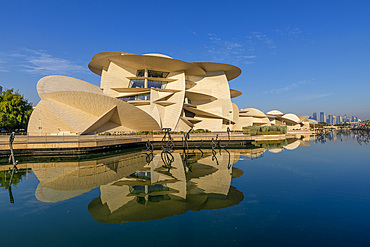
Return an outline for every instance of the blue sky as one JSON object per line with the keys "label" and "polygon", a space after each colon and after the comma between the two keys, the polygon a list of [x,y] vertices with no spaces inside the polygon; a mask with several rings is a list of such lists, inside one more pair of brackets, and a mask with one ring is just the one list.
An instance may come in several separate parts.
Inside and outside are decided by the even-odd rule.
{"label": "blue sky", "polygon": [[255,107],[265,112],[276,108],[285,113],[293,112],[299,115],[310,115],[314,112],[323,111],[328,114],[356,115],[362,119],[370,119],[370,1],[225,1],[197,1],[1,1],[0,16],[0,86],[17,89],[36,105],[39,100],[36,89],[37,80],[47,75],[66,75],[75,77],[98,85],[100,78],[88,70],[87,65],[94,54],[105,51],[121,51],[138,54],[151,53],[162,53],[178,59],[190,62],[200,61],[229,63],[242,68],[242,75],[230,82],[231,88],[242,91],[243,95],[233,100],[240,108]]}

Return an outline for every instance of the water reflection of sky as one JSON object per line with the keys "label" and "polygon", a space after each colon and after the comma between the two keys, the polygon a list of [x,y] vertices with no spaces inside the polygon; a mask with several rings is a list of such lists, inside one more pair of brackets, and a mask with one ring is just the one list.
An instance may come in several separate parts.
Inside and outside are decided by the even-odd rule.
{"label": "water reflection of sky", "polygon": [[[170,170],[164,167],[159,153],[155,153],[152,160],[148,165],[145,154],[135,155],[131,154],[81,162],[37,163],[29,164],[28,178],[23,177],[21,182],[11,187],[15,203],[10,205],[8,189],[0,189],[0,217],[3,223],[1,235],[4,246],[57,246],[127,244],[137,246],[149,244],[155,246],[214,245],[218,246],[273,245],[295,246],[330,245],[342,246],[357,245],[365,246],[370,244],[367,235],[369,231],[370,181],[369,145],[359,145],[354,135],[341,139],[337,137],[322,143],[307,139],[289,141],[282,146],[277,143],[259,143],[252,149],[241,149],[229,150],[230,155],[224,151],[213,156],[211,152],[197,153],[189,157],[189,164],[184,166],[181,152],[174,152],[174,161]],[[15,237],[15,232],[23,237]]]}

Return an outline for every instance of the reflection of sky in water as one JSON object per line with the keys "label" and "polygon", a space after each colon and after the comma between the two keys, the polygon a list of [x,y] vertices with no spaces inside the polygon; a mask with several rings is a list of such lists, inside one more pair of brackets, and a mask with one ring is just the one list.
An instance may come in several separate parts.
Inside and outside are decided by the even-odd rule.
{"label": "reflection of sky in water", "polygon": [[[3,225],[1,233],[2,245],[41,246],[107,245],[112,244],[166,246],[203,245],[230,246],[263,245],[300,246],[325,245],[346,246],[350,245],[363,246],[370,245],[367,234],[370,230],[370,178],[370,164],[368,160],[370,145],[359,145],[356,139],[349,136],[321,143],[307,142],[285,144],[282,148],[275,144],[269,147],[273,149],[281,148],[279,152],[267,152],[261,145],[253,150],[230,150],[232,167],[226,168],[229,158],[225,152],[218,156],[218,166],[210,153],[206,153],[202,158],[199,154],[191,158],[193,174],[187,169],[183,169],[180,153],[175,153],[175,161],[170,172],[162,167],[159,156],[154,155],[152,166],[146,165],[145,159],[129,157],[124,162],[116,161],[111,157],[106,160],[81,162],[76,167],[70,162],[51,166],[34,164],[29,176],[12,188],[15,203],[10,205],[8,190],[0,189],[0,215]],[[116,223],[127,222],[122,224],[106,224],[98,221]]]}

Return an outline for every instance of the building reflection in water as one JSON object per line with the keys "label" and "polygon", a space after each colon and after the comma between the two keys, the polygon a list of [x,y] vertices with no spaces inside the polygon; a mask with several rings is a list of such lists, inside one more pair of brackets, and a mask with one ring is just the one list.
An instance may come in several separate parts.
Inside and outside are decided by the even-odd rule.
{"label": "building reflection in water", "polygon": [[217,161],[211,152],[197,153],[193,153],[188,159],[189,167],[183,165],[183,154],[176,152],[172,153],[174,158],[170,169],[166,168],[160,153],[155,154],[152,161],[144,166],[139,170],[121,179],[100,187],[101,196],[95,199],[89,204],[88,208],[93,218],[99,222],[112,223],[121,223],[131,221],[143,221],[159,219],[171,216],[182,214],[190,210],[198,211],[202,209],[212,209],[223,208],[238,204],[242,201],[244,197],[242,192],[238,191],[235,187],[231,186],[231,179],[244,174],[241,170],[231,165],[239,160],[239,154],[222,151],[215,154]]}
{"label": "building reflection in water", "polygon": [[66,200],[80,195],[100,186],[111,182],[117,180],[134,172],[146,164],[145,159],[145,155],[141,153],[134,154],[124,155],[97,160],[77,162],[63,162],[43,164],[34,164],[32,169],[34,173],[40,181],[35,193],[37,199],[44,202],[56,202]]}
{"label": "building reflection in water", "polygon": [[[143,221],[159,219],[185,213],[190,210],[197,211],[204,209],[217,209],[236,205],[242,201],[244,197],[242,192],[231,186],[231,180],[242,175],[243,171],[233,166],[242,156],[252,159],[263,157],[266,150],[274,153],[283,151],[284,149],[292,150],[302,146],[307,146],[309,138],[268,142],[255,142],[252,147],[242,149],[220,150],[216,152],[206,150],[191,152],[186,155],[180,151],[172,151],[173,160],[170,166],[164,163],[160,151],[156,151],[151,155],[141,152],[127,154],[96,160],[73,162],[19,164],[19,170],[31,168],[33,172],[40,181],[36,190],[35,195],[39,201],[53,203],[73,198],[100,186],[100,196],[89,203],[88,209],[95,221],[110,223],[121,223],[131,221]],[[5,171],[9,169],[4,166]]]}
{"label": "building reflection in water", "polygon": [[303,135],[298,139],[290,139],[278,140],[272,141],[274,140],[264,141],[257,141],[253,142],[254,146],[258,147],[256,148],[258,149],[249,149],[251,150],[246,149],[245,153],[240,153],[247,156],[251,158],[251,159],[256,158],[263,157],[264,154],[266,150],[267,150],[272,153],[279,153],[285,150],[294,150],[302,146],[309,146],[309,141],[312,140],[312,136],[308,135]]}
{"label": "building reflection in water", "polygon": [[316,137],[314,141],[317,143],[319,142],[323,144],[328,141],[336,141],[337,139],[341,141],[347,141],[351,139],[355,139],[360,145],[368,145],[370,142],[370,131],[367,129],[359,129],[355,130],[345,129],[339,129],[337,130],[332,130],[320,131],[323,133],[319,133]]}

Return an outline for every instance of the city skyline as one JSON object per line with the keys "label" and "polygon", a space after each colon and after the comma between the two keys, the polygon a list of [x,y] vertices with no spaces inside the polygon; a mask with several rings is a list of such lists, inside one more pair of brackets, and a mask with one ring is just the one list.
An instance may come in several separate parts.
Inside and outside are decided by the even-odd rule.
{"label": "city skyline", "polygon": [[[99,85],[99,77],[89,73],[86,62],[91,59],[91,55],[104,51],[125,51],[136,54],[155,53],[165,53],[176,59],[193,62],[202,61],[232,64],[242,69],[242,75],[232,82],[232,87],[242,92],[242,96],[233,101],[242,108],[257,108],[265,112],[276,109],[284,112],[310,116],[315,109],[327,112],[334,112],[339,115],[350,114],[365,120],[370,119],[370,100],[367,94],[370,89],[368,81],[370,63],[368,59],[370,52],[368,48],[370,20],[368,16],[370,5],[369,1],[326,1],[280,2],[268,1],[261,3],[248,1],[218,2],[209,3],[190,1],[173,3],[168,1],[131,3],[113,2],[105,7],[104,11],[97,7],[99,2],[92,1],[87,4],[68,1],[60,2],[31,2],[23,1],[11,2],[3,2],[0,18],[2,24],[0,46],[0,84],[4,89],[15,88],[35,105],[40,100],[36,90],[36,84],[39,79],[48,75],[59,75],[72,76]],[[137,9],[144,16],[151,16],[151,18],[138,18]]]}
{"label": "city skyline", "polygon": [[309,118],[317,121],[322,123],[322,122],[334,125],[337,124],[343,123],[347,123],[351,122],[353,123],[362,121],[363,120],[357,117],[358,116],[353,116],[353,114],[349,114],[347,117],[347,114],[342,115],[336,114],[325,114],[325,112],[320,112],[317,114],[318,112],[314,112],[312,114]]}

